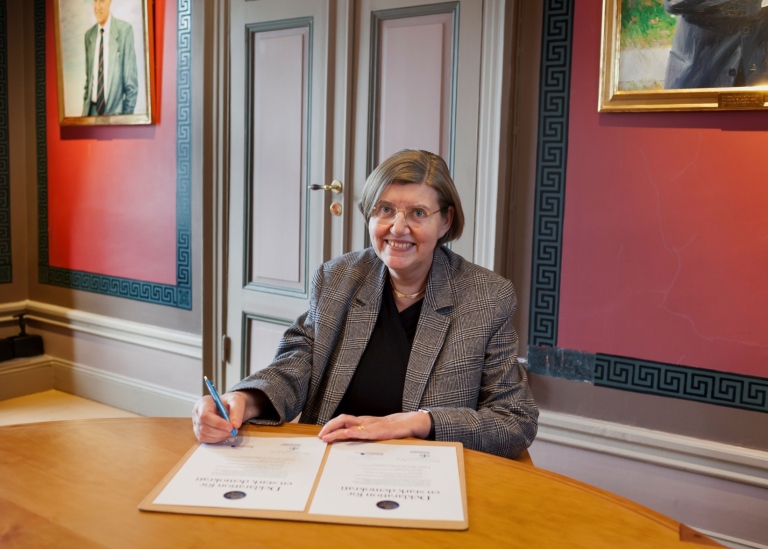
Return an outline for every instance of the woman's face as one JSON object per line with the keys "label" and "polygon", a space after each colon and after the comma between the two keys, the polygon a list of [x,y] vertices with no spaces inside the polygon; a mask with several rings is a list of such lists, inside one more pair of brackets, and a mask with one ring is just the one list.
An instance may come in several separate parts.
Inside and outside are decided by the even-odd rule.
{"label": "woman's face", "polygon": [[[407,283],[417,283],[428,275],[437,241],[449,230],[453,216],[453,208],[446,212],[440,212],[430,215],[419,225],[408,224],[404,211],[398,211],[394,219],[380,219],[373,215],[369,222],[369,234],[375,252],[388,268],[394,279]],[[379,198],[377,204],[387,203],[400,210],[416,208],[430,213],[436,211],[440,208],[437,191],[423,183],[410,183],[408,184],[391,184],[386,187]]]}

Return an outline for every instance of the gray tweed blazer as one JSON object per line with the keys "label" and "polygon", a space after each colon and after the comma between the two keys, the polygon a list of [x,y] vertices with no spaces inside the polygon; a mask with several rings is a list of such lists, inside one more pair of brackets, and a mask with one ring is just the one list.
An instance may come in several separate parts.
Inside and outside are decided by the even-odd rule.
{"label": "gray tweed blazer", "polygon": [[[435,250],[423,305],[407,369],[403,398],[403,412],[427,408],[434,418],[436,440],[460,441],[465,447],[512,458],[531,444],[536,434],[538,413],[523,369],[517,361],[518,338],[511,320],[517,302],[511,282],[490,271],[468,262],[444,246]],[[272,364],[236,384],[231,390],[260,389],[268,396],[279,416],[279,422],[290,421],[300,414],[302,423],[324,424],[331,419],[349,384],[373,330],[379,313],[387,268],[371,248],[341,256],[321,266],[315,275],[312,284],[310,307],[285,333]],[[254,423],[270,423],[255,418]]]}

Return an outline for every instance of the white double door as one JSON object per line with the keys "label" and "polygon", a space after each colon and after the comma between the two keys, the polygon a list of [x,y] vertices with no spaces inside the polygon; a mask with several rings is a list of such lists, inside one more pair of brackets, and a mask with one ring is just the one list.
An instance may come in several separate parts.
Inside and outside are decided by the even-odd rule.
{"label": "white double door", "polygon": [[[439,2],[404,0],[232,0],[230,15],[230,166],[224,331],[230,348],[223,374],[226,389],[248,374],[269,364],[284,328],[307,309],[312,274],[324,260],[365,247],[367,228],[357,206],[366,177],[379,162],[402,148],[426,149],[444,157],[452,170],[466,214],[465,237],[453,244],[453,249],[472,259],[478,173],[478,120],[480,109],[483,21],[483,0]],[[329,189],[333,181],[341,182],[341,193]],[[309,190],[311,186],[327,186],[329,190]]]}

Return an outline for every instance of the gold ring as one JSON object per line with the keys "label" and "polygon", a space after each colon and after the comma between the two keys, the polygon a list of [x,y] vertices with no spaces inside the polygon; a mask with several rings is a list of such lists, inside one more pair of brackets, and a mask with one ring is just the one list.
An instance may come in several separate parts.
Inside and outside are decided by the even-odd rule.
{"label": "gold ring", "polygon": [[357,428],[359,430],[365,430],[365,429],[364,425],[358,425]]}

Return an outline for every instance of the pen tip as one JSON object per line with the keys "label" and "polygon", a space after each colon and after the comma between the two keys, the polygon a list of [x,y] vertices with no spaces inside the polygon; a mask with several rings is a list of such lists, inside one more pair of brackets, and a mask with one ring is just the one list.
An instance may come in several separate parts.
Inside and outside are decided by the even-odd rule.
{"label": "pen tip", "polygon": [[204,375],[204,380],[208,381],[206,380],[208,380],[207,376]]}

